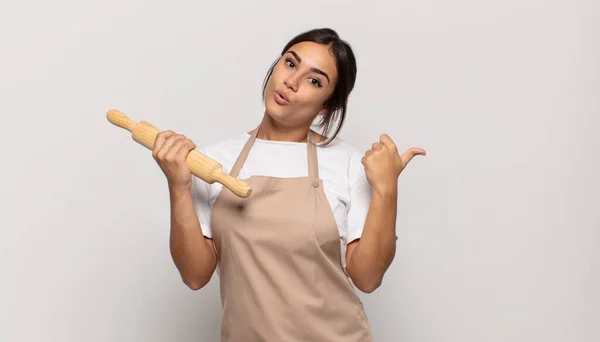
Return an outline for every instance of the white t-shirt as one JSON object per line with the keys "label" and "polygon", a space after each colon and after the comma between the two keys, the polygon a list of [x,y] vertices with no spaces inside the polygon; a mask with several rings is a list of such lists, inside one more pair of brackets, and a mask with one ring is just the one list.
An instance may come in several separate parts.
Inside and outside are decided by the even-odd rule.
{"label": "white t-shirt", "polygon": [[[318,143],[317,148],[319,178],[323,180],[323,188],[335,218],[340,236],[342,265],[345,269],[345,260],[346,245],[361,236],[371,200],[371,188],[367,181],[361,161],[363,153],[337,136],[329,145]],[[246,179],[253,175],[287,178],[308,176],[308,159],[306,143],[264,140],[257,137],[237,178]],[[223,185],[217,182],[209,184],[196,177],[192,177],[192,195],[196,212],[198,216],[203,233],[207,237],[212,238],[211,225],[211,210]],[[249,138],[247,132],[230,138],[209,144],[198,150],[221,164],[225,172],[229,173],[238,156]]]}

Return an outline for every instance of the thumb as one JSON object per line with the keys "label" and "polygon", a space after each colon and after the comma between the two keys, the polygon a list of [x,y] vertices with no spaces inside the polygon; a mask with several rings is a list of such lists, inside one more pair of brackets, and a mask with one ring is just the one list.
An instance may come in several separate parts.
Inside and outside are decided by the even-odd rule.
{"label": "thumb", "polygon": [[401,158],[403,165],[407,164],[411,161],[413,157],[417,155],[421,155],[425,156],[426,155],[426,151],[420,148],[416,147],[413,147],[409,149],[403,154],[402,154]]}

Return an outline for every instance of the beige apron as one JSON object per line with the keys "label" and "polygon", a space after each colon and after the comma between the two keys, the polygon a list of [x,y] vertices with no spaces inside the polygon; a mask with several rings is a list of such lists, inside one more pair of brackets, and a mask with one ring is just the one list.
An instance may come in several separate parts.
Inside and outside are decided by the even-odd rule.
{"label": "beige apron", "polygon": [[[323,189],[323,182],[319,179],[316,146],[309,131],[307,146],[309,177],[285,178],[253,176],[246,180],[253,188],[251,196],[245,199],[234,195],[231,191],[223,187],[212,209],[211,224],[215,246],[219,257],[221,299],[223,311],[222,315],[221,342],[247,342],[264,341],[273,342],[326,341],[361,342],[373,340],[368,321],[361,302],[342,268],[339,233],[334,216]],[[258,134],[258,127],[252,133],[231,170],[231,176],[237,177]]]}

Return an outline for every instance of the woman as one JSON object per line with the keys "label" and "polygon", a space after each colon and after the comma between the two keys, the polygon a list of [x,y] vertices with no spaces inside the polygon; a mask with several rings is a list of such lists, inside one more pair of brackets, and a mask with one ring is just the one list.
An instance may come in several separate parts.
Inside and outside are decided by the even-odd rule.
{"label": "woman", "polygon": [[[356,78],[356,62],[351,48],[332,29],[316,29],[299,35],[288,43],[267,74],[263,87],[264,117],[256,129],[207,146],[200,151],[221,163],[232,176],[244,179],[253,187],[252,195],[246,199],[237,197],[219,183],[208,184],[192,176],[184,160],[196,145],[184,136],[170,131],[160,132],[152,153],[168,180],[171,205],[171,254],[184,282],[195,291],[208,284],[218,264],[223,308],[221,334],[223,341],[372,341],[372,336],[362,304],[352,285],[368,294],[379,287],[395,253],[395,226],[397,203],[397,178],[408,162],[416,155],[426,153],[422,149],[412,148],[400,156],[392,140],[385,134],[364,155],[337,136],[346,115],[347,100]],[[321,135],[310,128],[315,119],[320,119]]]}

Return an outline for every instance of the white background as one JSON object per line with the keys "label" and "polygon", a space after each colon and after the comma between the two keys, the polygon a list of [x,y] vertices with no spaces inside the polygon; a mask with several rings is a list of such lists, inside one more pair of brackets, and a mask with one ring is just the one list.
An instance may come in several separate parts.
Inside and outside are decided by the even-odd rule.
{"label": "white background", "polygon": [[237,1],[34,1],[1,1],[0,6],[0,104],[1,126],[0,229],[0,341],[218,341],[220,305],[217,276],[201,292],[190,291],[181,281],[169,253],[169,203],[165,179],[148,150],[132,141],[130,133],[107,122],[105,114],[115,107],[136,121],[145,120],[160,128],[183,132],[199,145],[253,129],[264,113],[260,97],[263,76],[287,41],[300,32],[317,27],[332,27],[354,47],[360,70],[342,137],[365,151],[383,133],[388,133],[402,150],[414,145],[426,148],[428,156],[415,158],[399,179],[398,253],[380,289],[363,297],[377,342],[530,341],[596,342],[600,340],[600,58],[600,7],[597,1],[506,0],[502,1]]}

